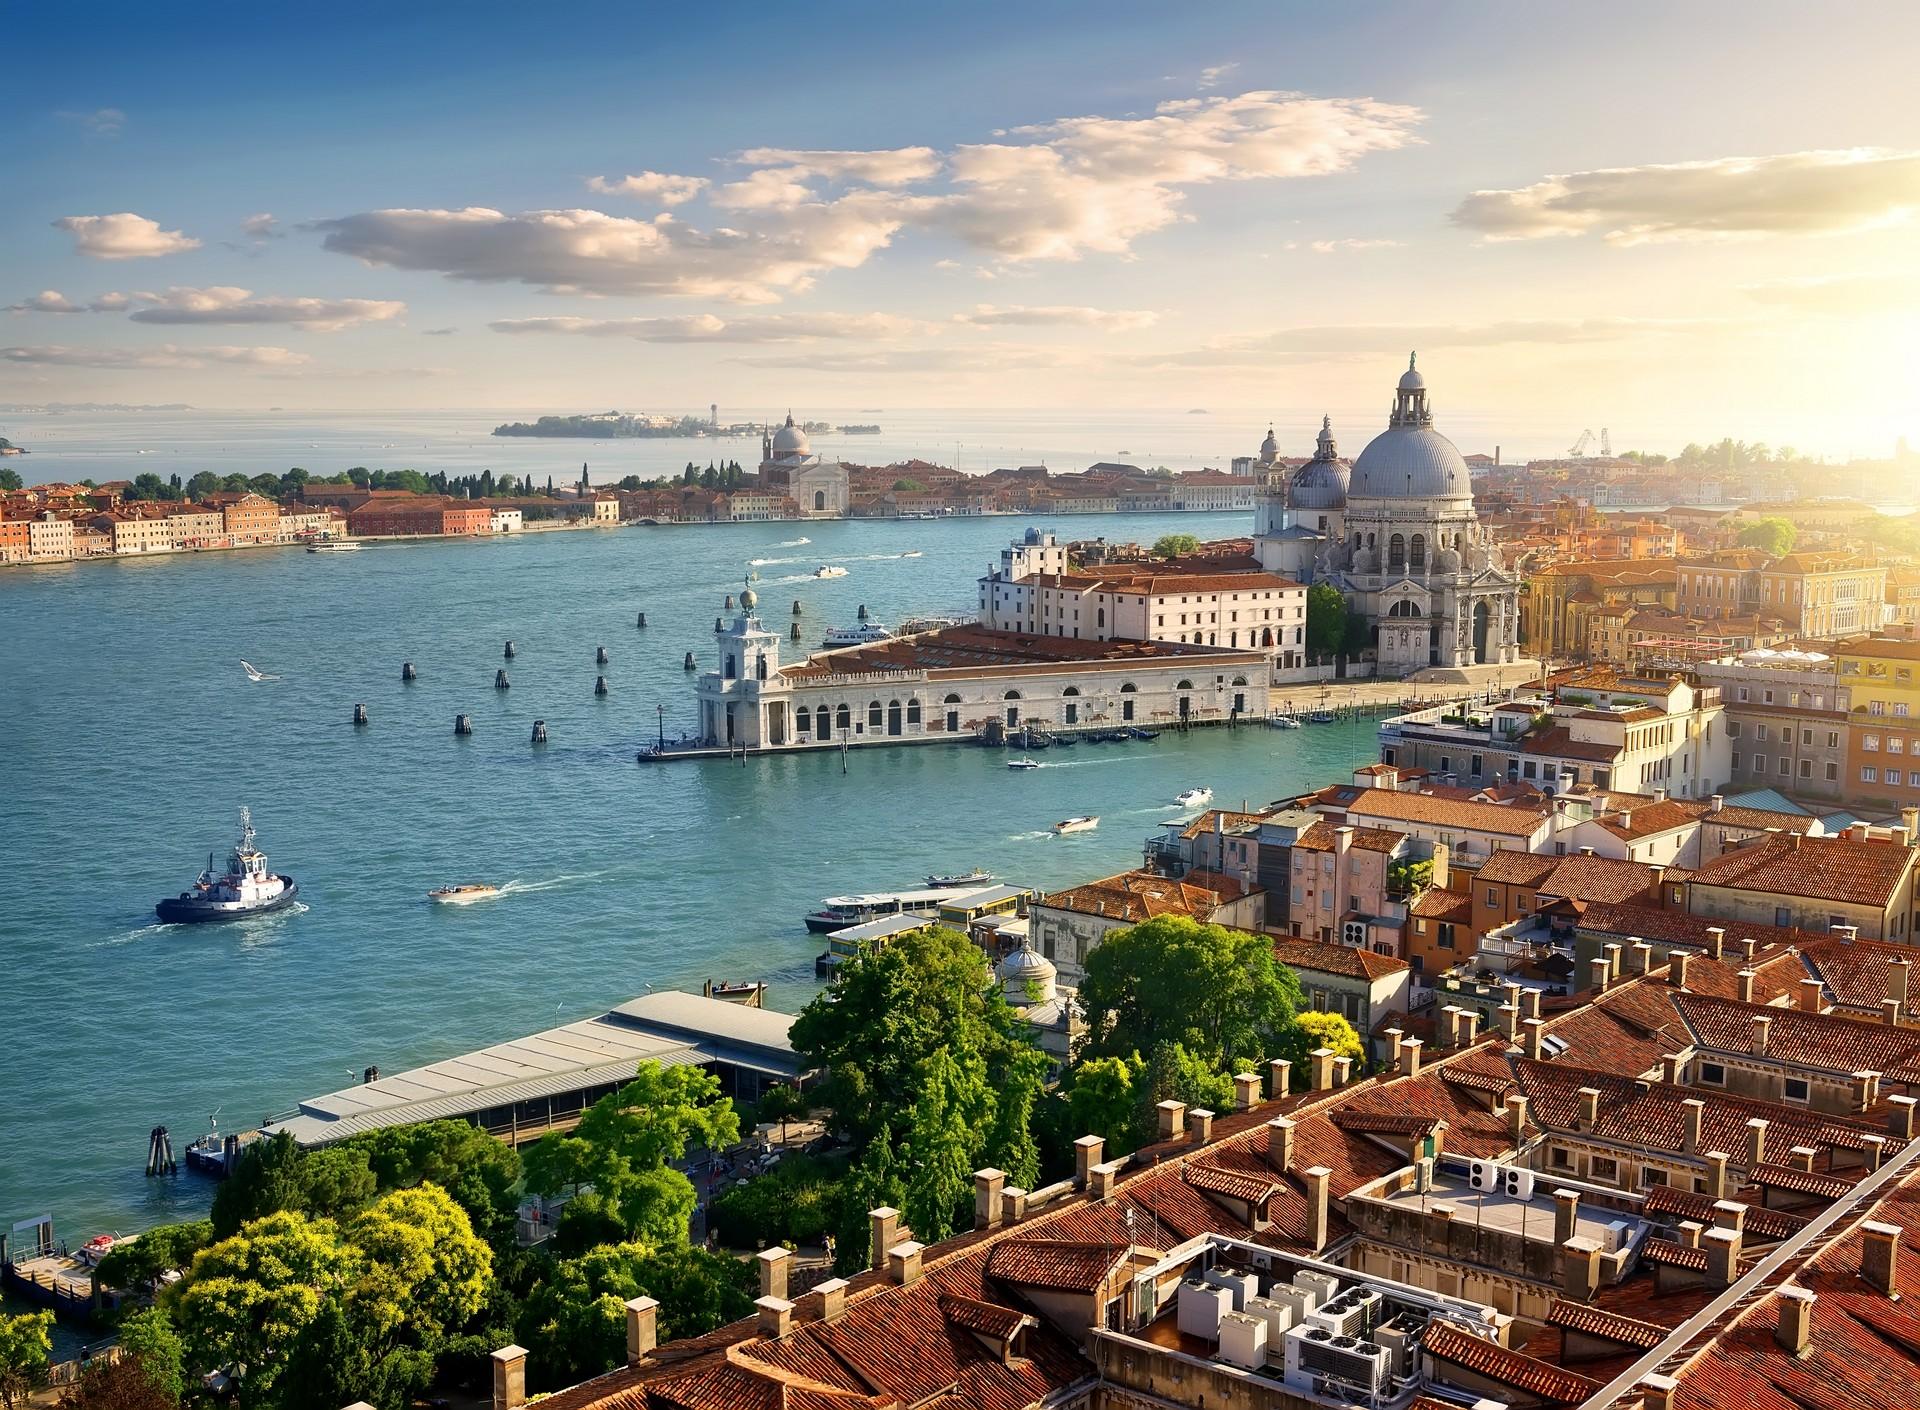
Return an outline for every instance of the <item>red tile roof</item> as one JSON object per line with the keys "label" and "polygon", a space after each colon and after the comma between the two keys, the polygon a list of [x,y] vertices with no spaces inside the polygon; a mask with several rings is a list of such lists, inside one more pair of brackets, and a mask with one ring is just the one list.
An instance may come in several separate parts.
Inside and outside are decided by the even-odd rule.
{"label": "red tile roof", "polygon": [[1835,1177],[1803,1170],[1797,1167],[1767,1162],[1753,1166],[1749,1172],[1749,1182],[1764,1189],[1777,1189],[1814,1196],[1830,1202],[1843,1198],[1853,1187],[1851,1182]]}
{"label": "red tile roof", "polygon": [[1423,794],[1380,789],[1364,789],[1343,806],[1349,819],[1412,823],[1517,837],[1530,837],[1547,821],[1544,813],[1512,805],[1487,804],[1446,800]]}
{"label": "red tile roof", "polygon": [[1473,880],[1496,884],[1511,884],[1529,887],[1535,886],[1552,873],[1561,858],[1514,849],[1502,849],[1493,853],[1473,875]]}
{"label": "red tile roof", "polygon": [[1761,838],[1704,863],[1694,874],[1693,887],[1709,886],[1881,907],[1889,904],[1913,865],[1918,848],[1886,839],[1764,834]]}
{"label": "red tile roof", "polygon": [[1437,888],[1428,888],[1409,905],[1409,914],[1415,917],[1458,922],[1471,920],[1472,908],[1472,897],[1468,892]]}
{"label": "red tile roof", "polygon": [[1409,970],[1409,963],[1396,957],[1381,955],[1365,949],[1292,937],[1274,937],[1273,950],[1276,961],[1289,967],[1372,981]]}
{"label": "red tile roof", "polygon": [[[1667,1216],[1670,1222],[1694,1221],[1710,1227],[1715,1221],[1715,1202],[1711,1197],[1669,1185],[1649,1189],[1643,1209],[1650,1216]],[[1770,1243],[1783,1240],[1802,1230],[1809,1221],[1801,1216],[1753,1204],[1744,1217],[1744,1231],[1753,1239]]]}
{"label": "red tile roof", "polygon": [[1672,990],[1673,1003],[1699,1046],[1724,1052],[1750,1053],[1756,1015],[1768,1019],[1766,1056],[1772,1060],[1849,1075],[1862,1069],[1888,1074],[1920,1061],[1920,1032],[1903,1027],[1864,1023],[1840,1016],[1815,1014],[1798,1009],[1749,1004]]}
{"label": "red tile roof", "polygon": [[1127,1244],[1027,1238],[1006,1240],[996,1245],[987,1259],[986,1276],[1026,1287],[1085,1292],[1090,1292],[1103,1284],[1126,1253]]}
{"label": "red tile roof", "polygon": [[[1848,941],[1838,937],[1809,938],[1801,947],[1807,967],[1823,982],[1836,1005],[1878,1014],[1887,995],[1887,973],[1889,961],[1920,959],[1913,946],[1863,939]],[[1920,983],[1910,984],[1905,1010],[1909,1016],[1920,1016]]]}
{"label": "red tile roof", "polygon": [[1545,1320],[1551,1326],[1646,1350],[1656,1348],[1668,1336],[1668,1329],[1659,1325],[1600,1309],[1589,1304],[1555,1300],[1550,1307]]}
{"label": "red tile roof", "polygon": [[1600,1390],[1600,1383],[1477,1336],[1452,1321],[1437,1317],[1430,1322],[1423,1343],[1426,1355],[1534,1396],[1550,1404],[1577,1405]]}

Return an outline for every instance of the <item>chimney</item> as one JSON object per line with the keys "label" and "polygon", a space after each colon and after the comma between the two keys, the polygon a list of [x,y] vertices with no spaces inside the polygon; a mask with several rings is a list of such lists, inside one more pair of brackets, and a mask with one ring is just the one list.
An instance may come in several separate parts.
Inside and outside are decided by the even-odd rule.
{"label": "chimney", "polygon": [[782,1297],[762,1296],[756,1300],[758,1334],[766,1340],[777,1341],[786,1337],[792,1329],[793,1303]]}
{"label": "chimney", "polygon": [[1656,1371],[1642,1376],[1638,1384],[1641,1395],[1643,1410],[1675,1410],[1679,1382],[1673,1377]]}
{"label": "chimney", "polygon": [[1880,1221],[1868,1221],[1862,1225],[1863,1240],[1860,1275],[1880,1295],[1890,1298],[1898,1297],[1898,1247],[1902,1232],[1901,1227]]}
{"label": "chimney", "polygon": [[1501,1030],[1509,1040],[1517,1040],[1520,1018],[1520,1010],[1517,1004],[1507,1004],[1499,1007],[1498,1011]]}
{"label": "chimney", "polygon": [[1334,1083],[1336,1087],[1344,1087],[1349,1081],[1353,1062],[1353,1058],[1348,1055],[1341,1054],[1335,1056],[1333,1062],[1333,1071]]}
{"label": "chimney", "polygon": [[1886,997],[1899,1003],[1903,1011],[1908,999],[1908,985],[1911,968],[1911,961],[1904,959],[1890,960],[1887,967]]}
{"label": "chimney", "polygon": [[1449,1005],[1442,1009],[1447,1046],[1455,1049],[1465,1046],[1464,1029],[1464,1020],[1468,1010],[1458,1005]]}
{"label": "chimney", "polygon": [[1541,997],[1539,989],[1522,988],[1519,997],[1523,1016],[1527,1018],[1540,1018],[1540,1009]]}
{"label": "chimney", "polygon": [[1158,1130],[1158,1137],[1163,1140],[1172,1138],[1180,1133],[1184,1126],[1186,1110],[1184,1103],[1174,1099],[1166,1099],[1157,1104]]}
{"label": "chimney", "polygon": [[1600,1245],[1596,1240],[1585,1237],[1573,1237],[1562,1241],[1563,1296],[1569,1300],[1582,1303],[1590,1302],[1598,1292],[1600,1268]]}
{"label": "chimney", "polygon": [[1312,1051],[1310,1055],[1312,1076],[1312,1089],[1317,1092],[1329,1091],[1333,1086],[1333,1054],[1330,1049],[1320,1048]]}
{"label": "chimney", "polygon": [[1867,1135],[1862,1138],[1864,1148],[1863,1152],[1868,1172],[1878,1171],[1884,1160],[1887,1138],[1879,1135]]}
{"label": "chimney", "polygon": [[1725,803],[1724,795],[1717,793],[1710,795],[1708,812],[1717,814],[1723,810]]}
{"label": "chimney", "polygon": [[1754,1117],[1747,1122],[1748,1138],[1748,1146],[1746,1163],[1749,1167],[1766,1162],[1766,1139],[1768,1123],[1764,1118]]}
{"label": "chimney", "polygon": [[1883,1023],[1888,1026],[1897,1026],[1901,1020],[1903,1006],[1900,1000],[1889,998],[1882,1001],[1881,1008]]}
{"label": "chimney", "polygon": [[1239,1073],[1234,1076],[1235,1104],[1236,1110],[1248,1110],[1258,1105],[1261,1099],[1261,1080],[1256,1073]]}
{"label": "chimney", "polygon": [[1824,1010],[1824,985],[1820,979],[1806,977],[1799,982],[1799,1007],[1802,1011],[1817,1014]]}
{"label": "chimney", "polygon": [[1687,989],[1689,980],[1689,967],[1693,957],[1692,952],[1672,952],[1669,957],[1669,981],[1672,986],[1683,990]]}
{"label": "chimney", "polygon": [[1805,1354],[1809,1349],[1811,1334],[1811,1322],[1816,1294],[1792,1284],[1785,1284],[1778,1289],[1779,1318],[1775,1333],[1775,1341],[1791,1355],[1797,1357]]}
{"label": "chimney", "polygon": [[1708,944],[1707,953],[1715,960],[1721,960],[1724,956],[1724,949],[1725,931],[1724,927],[1713,926],[1707,929]]}
{"label": "chimney", "polygon": [[1680,1222],[1678,1229],[1681,1244],[1686,1247],[1698,1249],[1701,1245],[1701,1239],[1705,1226],[1697,1221],[1688,1220]]}
{"label": "chimney", "polygon": [[897,1240],[897,1236],[900,1216],[898,1211],[889,1207],[881,1207],[869,1211],[870,1229],[870,1265],[875,1271],[887,1267],[887,1252]]}
{"label": "chimney", "polygon": [[1719,1200],[1727,1198],[1731,1189],[1728,1173],[1728,1168],[1731,1158],[1728,1153],[1717,1151],[1707,1152],[1705,1159],[1708,1167],[1707,1186],[1705,1193],[1712,1199]]}
{"label": "chimney", "polygon": [[1269,1095],[1272,1100],[1281,1100],[1290,1094],[1290,1076],[1291,1062],[1286,1059],[1273,1059],[1268,1062],[1269,1074]]}
{"label": "chimney", "polygon": [[1104,1202],[1112,1198],[1117,1178],[1125,1164],[1125,1159],[1116,1159],[1093,1167],[1090,1171],[1090,1197],[1097,1202]]}
{"label": "chimney", "polygon": [[1543,1061],[1544,1022],[1537,1018],[1530,1018],[1525,1021],[1525,1033],[1522,1044],[1526,1056],[1533,1061]]}
{"label": "chimney", "polygon": [[1837,925],[1830,927],[1830,931],[1844,943],[1851,943],[1858,938],[1858,927],[1851,925]]}
{"label": "chimney", "polygon": [[1750,1021],[1750,1042],[1751,1052],[1757,1056],[1767,1055],[1769,1039],[1771,1019],[1768,1015],[1754,1014]]}
{"label": "chimney", "polygon": [[1754,958],[1756,950],[1756,940],[1751,937],[1743,937],[1740,942],[1743,958],[1749,962]]}
{"label": "chimney", "polygon": [[1577,1093],[1580,1106],[1580,1130],[1591,1132],[1597,1124],[1601,1092],[1596,1088],[1590,1086],[1580,1088]]}
{"label": "chimney", "polygon": [[1267,1122],[1267,1160],[1275,1172],[1283,1174],[1291,1170],[1294,1154],[1295,1124],[1289,1118],[1281,1117]]}
{"label": "chimney", "polygon": [[1578,1234],[1578,1212],[1580,1197],[1578,1192],[1562,1188],[1552,1192],[1555,1203],[1555,1230],[1554,1237],[1556,1245],[1564,1245]]}
{"label": "chimney", "polygon": [[1075,1140],[1075,1170],[1074,1183],[1077,1188],[1086,1188],[1089,1170],[1104,1159],[1104,1139],[1094,1135],[1087,1135]]}
{"label": "chimney", "polygon": [[1472,1046],[1478,1038],[1478,1026],[1482,1015],[1476,1008],[1463,1007],[1460,1023],[1462,1034],[1459,1046],[1464,1047]]}
{"label": "chimney", "polygon": [[921,1275],[923,1245],[912,1240],[893,1245],[886,1254],[889,1279],[893,1284],[903,1287],[910,1286],[918,1281]]}
{"label": "chimney", "polygon": [[1396,1070],[1401,1060],[1400,1044],[1405,1031],[1398,1027],[1390,1027],[1381,1032],[1386,1041],[1386,1049],[1390,1055],[1389,1060]]}
{"label": "chimney", "polygon": [[1749,968],[1743,968],[1737,972],[1738,994],[1741,1002],[1750,1004],[1755,1002],[1755,971]]}
{"label": "chimney", "polygon": [[1001,1215],[1002,1223],[1010,1225],[1017,1224],[1024,1220],[1026,1212],[1027,1191],[1020,1187],[1008,1186],[1002,1189],[1001,1200]]}
{"label": "chimney", "polygon": [[1403,1075],[1410,1077],[1417,1077],[1421,1071],[1422,1051],[1422,1041],[1417,1038],[1405,1038],[1399,1045],[1399,1063]]}
{"label": "chimney", "polygon": [[1611,972],[1611,968],[1607,959],[1603,957],[1595,957],[1590,962],[1590,988],[1597,994],[1604,994],[1608,988]]}
{"label": "chimney", "polygon": [[1683,1112],[1683,1153],[1690,1155],[1698,1154],[1701,1142],[1705,1104],[1702,1099],[1685,1099],[1681,1104]]}
{"label": "chimney", "polygon": [[1816,1148],[1805,1146],[1794,1146],[1790,1152],[1792,1166],[1804,1172],[1813,1173],[1817,1154]]}
{"label": "chimney", "polygon": [[1665,1054],[1662,1058],[1662,1081],[1670,1085],[1678,1085],[1682,1082],[1683,1068],[1683,1061],[1679,1054]]}
{"label": "chimney", "polygon": [[975,1229],[987,1229],[997,1226],[1000,1221],[1001,1196],[1006,1180],[1005,1173],[995,1168],[982,1168],[974,1173],[975,1199]]}
{"label": "chimney", "polygon": [[492,1410],[520,1410],[526,1403],[526,1366],[527,1350],[514,1343],[491,1352],[492,1368]]}
{"label": "chimney", "polygon": [[1912,1141],[1915,1134],[1915,1117],[1916,1098],[1896,1094],[1887,1098],[1889,1105],[1887,1124],[1888,1131],[1891,1136],[1903,1143]]}
{"label": "chimney", "polygon": [[817,1300],[818,1320],[824,1323],[834,1323],[844,1313],[848,1283],[846,1279],[835,1277],[816,1285],[812,1291]]}
{"label": "chimney", "polygon": [[1742,1243],[1742,1233],[1738,1230],[1715,1227],[1704,1232],[1701,1242],[1708,1256],[1707,1283],[1715,1288],[1727,1288],[1737,1279],[1739,1255]]}
{"label": "chimney", "polygon": [[1187,1132],[1196,1144],[1204,1145],[1211,1141],[1214,1112],[1204,1108],[1195,1108],[1187,1113]]}
{"label": "chimney", "polygon": [[1508,1122],[1508,1137],[1511,1145],[1517,1149],[1523,1140],[1528,1114],[1529,1099],[1524,1095],[1515,1093],[1506,1097],[1506,1107]]}
{"label": "chimney", "polygon": [[1622,947],[1616,942],[1609,942],[1602,946],[1603,954],[1608,961],[1610,981],[1618,981],[1622,971]]}
{"label": "chimney", "polygon": [[1630,972],[1636,975],[1645,975],[1652,966],[1652,945],[1644,940],[1635,937],[1630,943],[1629,952],[1630,956],[1629,965]]}
{"label": "chimney", "polygon": [[1308,1213],[1307,1241],[1312,1251],[1317,1254],[1325,1249],[1328,1239],[1329,1207],[1329,1184],[1332,1172],[1325,1166],[1315,1166],[1305,1172]]}
{"label": "chimney", "polygon": [[1853,1111],[1860,1113],[1871,1107],[1877,1099],[1879,1074],[1870,1070],[1862,1070],[1852,1074],[1851,1085],[1851,1103]]}
{"label": "chimney", "polygon": [[626,1323],[627,1362],[631,1366],[637,1366],[652,1355],[657,1345],[657,1332],[658,1302],[651,1297],[639,1296],[625,1302]]}
{"label": "chimney", "polygon": [[786,1248],[774,1247],[762,1251],[757,1255],[759,1296],[781,1299],[786,1298],[788,1289],[788,1277],[791,1255]]}
{"label": "chimney", "polygon": [[1747,1206],[1730,1199],[1716,1200],[1712,1207],[1715,1228],[1732,1230],[1743,1234]]}

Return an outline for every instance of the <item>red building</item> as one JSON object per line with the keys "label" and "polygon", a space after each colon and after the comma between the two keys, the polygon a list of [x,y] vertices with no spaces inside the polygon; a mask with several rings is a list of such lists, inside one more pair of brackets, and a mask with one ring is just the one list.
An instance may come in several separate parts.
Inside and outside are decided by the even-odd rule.
{"label": "red building", "polygon": [[347,516],[351,534],[364,537],[423,535],[483,535],[491,532],[491,512],[488,505],[447,498],[409,495],[398,497],[378,497],[350,510]]}

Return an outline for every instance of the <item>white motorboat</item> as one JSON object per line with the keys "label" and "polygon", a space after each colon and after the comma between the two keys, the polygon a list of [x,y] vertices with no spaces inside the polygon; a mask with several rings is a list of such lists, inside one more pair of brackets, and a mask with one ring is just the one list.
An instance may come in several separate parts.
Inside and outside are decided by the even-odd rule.
{"label": "white motorboat", "polygon": [[1212,789],[1205,787],[1199,787],[1186,790],[1176,796],[1174,800],[1175,804],[1182,807],[1197,807],[1210,801],[1213,796]]}
{"label": "white motorboat", "polygon": [[1287,715],[1278,715],[1270,718],[1268,722],[1272,728],[1287,730],[1296,730],[1302,728],[1301,722],[1297,718]]}
{"label": "white motorboat", "polygon": [[841,578],[848,575],[848,570],[842,566],[828,564],[817,567],[811,576],[817,579]]}
{"label": "white motorboat", "polygon": [[495,898],[501,894],[500,888],[491,884],[473,883],[442,887],[429,892],[428,899],[437,904],[464,905]]}
{"label": "white motorboat", "polygon": [[1055,823],[1052,830],[1057,835],[1065,835],[1093,830],[1097,828],[1100,820],[1098,816],[1087,815],[1068,818]]}
{"label": "white motorboat", "polygon": [[851,627],[834,627],[829,629],[823,641],[823,647],[829,649],[874,644],[892,639],[894,633],[878,622],[864,620]]}
{"label": "white motorboat", "polygon": [[1006,765],[1008,769],[1018,771],[1037,769],[1041,766],[1038,761],[1023,757],[1019,759],[1009,760]]}
{"label": "white motorboat", "polygon": [[901,557],[905,559],[911,559],[923,557],[923,552],[919,550],[912,550],[901,553]]}
{"label": "white motorboat", "polygon": [[970,887],[984,887],[993,884],[999,880],[998,876],[976,867],[967,872],[947,874],[931,874],[924,878],[925,887],[937,889],[962,889]]}

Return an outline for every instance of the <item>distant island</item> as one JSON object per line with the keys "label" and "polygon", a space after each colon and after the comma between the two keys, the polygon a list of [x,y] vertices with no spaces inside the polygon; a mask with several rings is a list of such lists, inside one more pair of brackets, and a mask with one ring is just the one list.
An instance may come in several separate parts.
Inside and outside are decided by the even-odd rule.
{"label": "distant island", "polygon": [[837,429],[839,433],[847,435],[877,435],[881,433],[881,427],[876,424],[854,424],[852,425],[840,425]]}
{"label": "distant island", "polygon": [[0,455],[8,456],[25,454],[29,453],[25,447],[19,446],[4,437],[0,437]]}
{"label": "distant island", "polygon": [[135,404],[82,402],[78,403],[50,402],[44,403],[0,405],[0,412],[12,413],[121,412],[167,412],[193,410],[190,405],[182,403],[144,405]]}
{"label": "distant island", "polygon": [[533,423],[509,423],[498,426],[491,432],[495,436],[550,438],[664,438],[705,436],[711,434],[712,426],[708,419],[689,416],[671,417],[659,415],[610,412],[596,414],[541,417]]}

